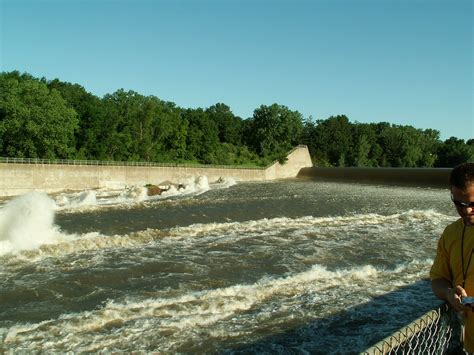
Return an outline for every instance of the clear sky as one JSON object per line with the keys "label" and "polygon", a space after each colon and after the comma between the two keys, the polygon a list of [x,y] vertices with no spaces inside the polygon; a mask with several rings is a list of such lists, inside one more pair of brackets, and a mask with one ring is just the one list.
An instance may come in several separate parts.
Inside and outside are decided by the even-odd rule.
{"label": "clear sky", "polygon": [[153,95],[186,108],[207,107],[219,102],[227,104],[236,115],[247,119],[259,105],[281,104],[315,119],[325,119],[332,115],[345,114],[353,122],[384,122],[440,130],[442,140],[453,136],[464,139],[474,138],[473,87],[473,0],[92,0],[0,0],[0,71],[16,70],[52,80],[56,78],[81,85],[88,91],[99,96],[121,89],[132,90],[144,95]]}

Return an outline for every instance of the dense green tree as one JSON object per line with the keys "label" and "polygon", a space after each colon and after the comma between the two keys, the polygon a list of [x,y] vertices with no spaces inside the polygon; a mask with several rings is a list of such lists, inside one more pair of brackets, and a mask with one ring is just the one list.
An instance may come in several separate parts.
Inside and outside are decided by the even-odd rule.
{"label": "dense green tree", "polygon": [[225,143],[229,143],[237,146],[241,145],[242,137],[242,127],[241,118],[235,117],[230,108],[230,107],[222,103],[218,103],[206,109],[206,113],[211,121],[213,121],[216,123],[218,130],[218,134],[220,142]]}
{"label": "dense green tree", "polygon": [[347,117],[343,115],[332,116],[326,120],[316,120],[317,128],[314,139],[317,143],[316,151],[318,151],[324,165],[328,163],[334,166],[344,166],[347,159],[351,156],[353,144],[352,139],[352,127]]}
{"label": "dense green tree", "polygon": [[174,103],[162,101],[155,97],[149,97],[149,107],[153,116],[153,123],[150,128],[150,140],[145,152],[144,156],[146,160],[157,161],[175,161],[184,157],[186,149],[186,136],[188,128],[187,122],[181,120],[180,113],[181,111]]}
{"label": "dense green tree", "polygon": [[373,124],[356,123],[352,127],[354,148],[351,151],[355,154],[350,155],[350,162],[351,166],[366,167],[375,167],[379,166],[379,159],[382,153],[382,150],[377,140],[377,135]]}
{"label": "dense green tree", "polygon": [[208,161],[213,164],[224,165],[249,165],[247,164],[265,166],[268,162],[260,158],[254,153],[249,151],[247,147],[243,146],[236,146],[232,144],[228,143],[220,143],[219,148],[207,156]]}
{"label": "dense green tree", "polygon": [[449,137],[443,144],[439,146],[438,153],[438,158],[436,162],[436,167],[453,167],[461,163],[469,161],[474,162],[474,146],[470,144],[465,144],[464,139],[459,139],[455,137]]}
{"label": "dense green tree", "polygon": [[183,122],[180,117],[180,110],[174,104],[162,101],[153,96],[146,97],[133,91],[118,90],[111,95],[107,95],[102,99],[103,112],[96,131],[100,133],[98,137],[103,147],[101,156],[105,156],[110,159],[121,160],[166,161],[173,159],[181,159],[185,157],[188,122]]}
{"label": "dense green tree", "polygon": [[357,145],[357,154],[355,160],[355,166],[360,167],[367,167],[371,166],[371,162],[369,158],[370,148],[370,144],[366,135],[361,135],[358,140]]}
{"label": "dense green tree", "polygon": [[422,155],[420,160],[417,166],[422,167],[433,167],[437,158],[437,151],[440,144],[440,132],[436,130],[431,129],[427,129],[422,132],[422,138],[417,143],[421,145]]}
{"label": "dense green tree", "polygon": [[399,167],[432,167],[437,156],[435,155],[439,132],[432,130],[425,131],[416,129],[410,126],[400,126],[392,125],[384,129],[381,135],[381,145],[383,152],[383,160],[388,166]]}
{"label": "dense green tree", "polygon": [[74,156],[74,132],[78,125],[77,112],[70,108],[57,90],[48,88],[45,83],[28,75],[21,75],[17,72],[4,75],[0,75],[0,154],[5,156],[22,157],[57,158],[68,158]]}
{"label": "dense green tree", "polygon": [[172,125],[169,134],[165,140],[165,146],[167,149],[167,153],[165,154],[168,158],[163,161],[182,161],[186,159],[187,155],[187,138],[189,127],[189,123],[186,119],[182,119],[179,113],[176,115],[170,115],[170,119],[171,118],[175,120],[176,124]]}
{"label": "dense green tree", "polygon": [[314,165],[319,166],[329,166],[329,164],[325,150],[321,148],[319,144],[318,129],[317,123],[311,116],[303,120],[303,128],[301,138],[301,143],[307,145],[308,149]]}
{"label": "dense green tree", "polygon": [[234,115],[229,107],[223,103],[218,103],[206,109],[184,109],[153,96],[145,96],[133,91],[118,90],[101,98],[89,93],[80,85],[62,82],[57,78],[51,81],[16,72],[0,73],[0,154],[6,156],[52,158],[70,158],[112,160],[132,160],[162,162],[191,162],[222,164],[242,164],[265,165],[275,159],[282,159],[291,148],[302,142],[308,146],[314,164],[320,166],[397,167],[430,167],[434,166],[451,167],[461,162],[474,160],[474,139],[463,140],[452,137],[444,142],[440,141],[438,131],[430,129],[422,130],[409,126],[392,125],[386,122],[365,124],[356,122],[352,124],[345,115],[332,116],[325,120],[303,119],[300,113],[278,104],[258,107],[250,119],[244,120]]}
{"label": "dense green tree", "polygon": [[78,116],[79,127],[75,132],[76,157],[82,159],[97,159],[97,149],[98,139],[96,129],[98,125],[95,121],[101,118],[102,104],[100,98],[88,92],[81,85],[62,82],[58,79],[47,82],[48,88],[58,90],[68,106],[75,110]]}
{"label": "dense green tree", "polygon": [[102,114],[97,122],[96,130],[99,149],[99,160],[112,160],[123,161],[128,159],[133,160],[133,150],[132,125],[139,101],[141,96],[132,91],[119,90],[111,94],[105,95],[102,100]]}
{"label": "dense green tree", "polygon": [[401,135],[397,128],[391,125],[388,125],[380,129],[379,140],[382,151],[381,162],[381,166],[388,167],[395,167],[400,166],[401,157],[399,153],[402,149]]}
{"label": "dense green tree", "polygon": [[270,156],[279,157],[300,142],[303,126],[303,120],[301,114],[297,111],[292,111],[282,105],[274,104],[270,106],[261,106],[255,110],[252,120],[250,122],[249,142],[250,146],[255,152],[261,156]]}
{"label": "dense green tree", "polygon": [[310,121],[305,122],[303,136],[303,142],[308,145],[315,165],[324,166],[393,167],[432,167],[437,157],[436,152],[439,144],[439,132],[434,130],[420,130],[410,126],[397,126],[384,122],[373,124],[351,123],[346,116],[334,116],[326,120]]}
{"label": "dense green tree", "polygon": [[212,163],[213,161],[212,157],[219,147],[218,129],[216,123],[212,121],[204,110],[199,108],[200,109],[190,109],[184,110],[181,114],[182,119],[188,122],[189,126],[186,139],[187,157],[190,160],[196,159],[205,163]]}

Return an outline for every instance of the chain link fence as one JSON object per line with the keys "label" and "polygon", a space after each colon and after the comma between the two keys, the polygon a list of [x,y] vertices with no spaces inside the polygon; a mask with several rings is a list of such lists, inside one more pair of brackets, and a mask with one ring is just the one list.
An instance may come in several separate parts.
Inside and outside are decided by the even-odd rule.
{"label": "chain link fence", "polygon": [[455,312],[445,304],[428,312],[413,322],[366,350],[361,354],[368,355],[391,354],[447,354],[451,355],[464,353],[460,341],[460,333],[461,335],[460,323]]}

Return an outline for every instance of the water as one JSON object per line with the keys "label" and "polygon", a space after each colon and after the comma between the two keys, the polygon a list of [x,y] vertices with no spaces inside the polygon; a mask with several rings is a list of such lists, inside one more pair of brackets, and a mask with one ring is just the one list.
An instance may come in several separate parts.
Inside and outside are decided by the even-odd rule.
{"label": "water", "polygon": [[122,191],[103,190],[53,195],[34,193],[3,201],[0,214],[0,350],[14,352],[102,352],[127,351],[170,353],[357,353],[439,304],[432,295],[427,278],[438,238],[444,226],[457,218],[446,189],[385,186],[294,180],[260,183],[234,183],[210,184],[203,177],[189,181],[185,190],[171,190],[161,196],[147,197],[140,187],[132,187]]}

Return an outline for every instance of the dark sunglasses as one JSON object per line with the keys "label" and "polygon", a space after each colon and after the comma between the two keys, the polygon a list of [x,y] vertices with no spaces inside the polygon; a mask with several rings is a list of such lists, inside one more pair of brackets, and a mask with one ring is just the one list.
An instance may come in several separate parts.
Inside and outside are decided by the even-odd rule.
{"label": "dark sunglasses", "polygon": [[474,208],[474,202],[462,202],[454,199],[454,198],[451,194],[451,199],[454,204],[459,207],[470,208],[468,207]]}

